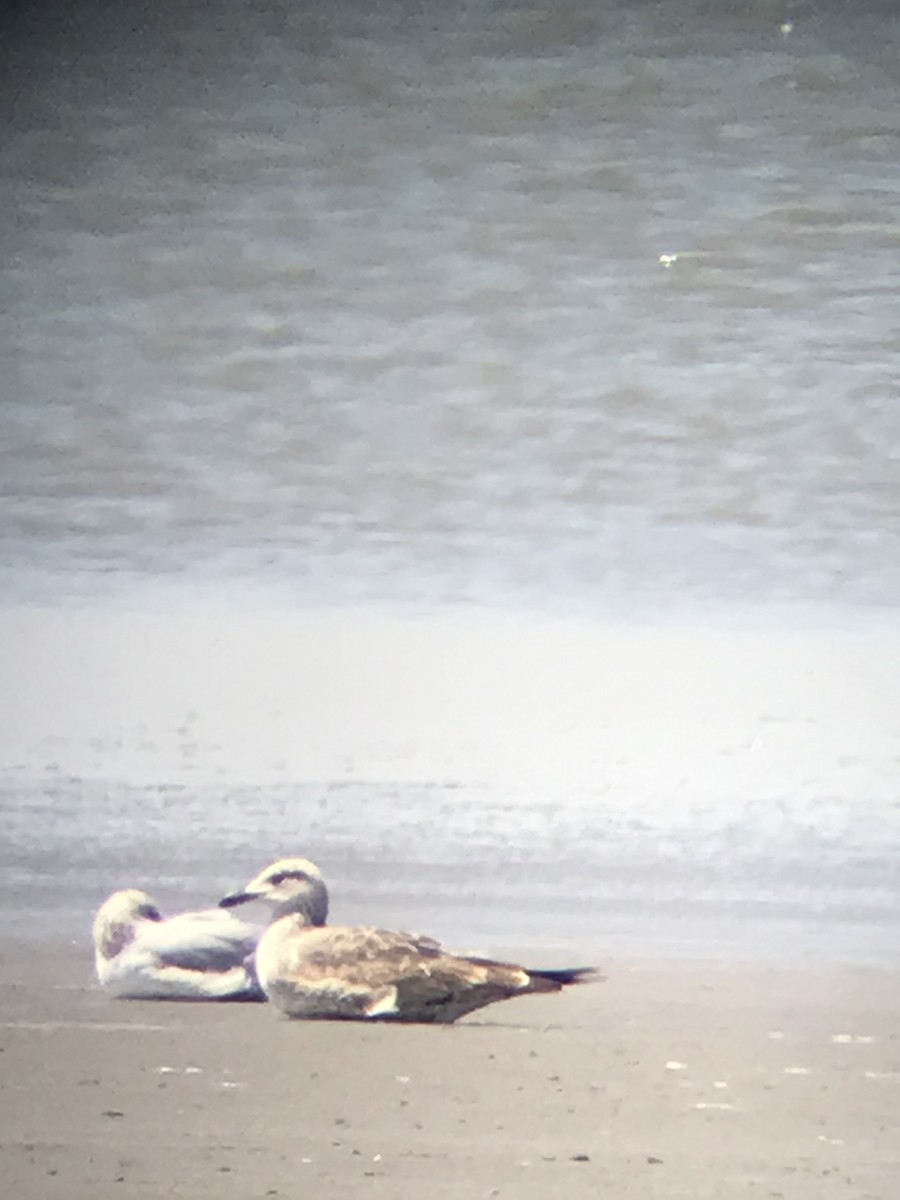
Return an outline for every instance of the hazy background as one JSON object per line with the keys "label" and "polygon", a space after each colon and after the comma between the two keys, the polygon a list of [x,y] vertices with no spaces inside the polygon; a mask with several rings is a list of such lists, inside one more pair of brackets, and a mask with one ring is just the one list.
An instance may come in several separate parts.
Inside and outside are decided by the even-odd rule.
{"label": "hazy background", "polygon": [[805,954],[896,961],[900,832],[900,640],[894,602],[900,586],[900,18],[894,5],[674,0],[670,3],[162,3],[16,6],[3,14],[0,215],[0,657],[6,681],[0,730],[3,901],[24,937],[80,936],[94,903],[123,881],[151,887],[170,905],[214,898],[284,850],[319,857],[345,918],[423,924],[451,940],[636,952]]}

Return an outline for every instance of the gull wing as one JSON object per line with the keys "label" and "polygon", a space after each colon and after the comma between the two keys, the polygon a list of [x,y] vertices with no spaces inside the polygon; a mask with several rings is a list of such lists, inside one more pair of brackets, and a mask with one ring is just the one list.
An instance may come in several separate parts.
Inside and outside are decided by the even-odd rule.
{"label": "gull wing", "polygon": [[340,977],[351,983],[363,982],[376,985],[387,979],[393,980],[409,971],[420,970],[423,965],[441,957],[444,952],[436,940],[424,936],[369,927],[326,926],[307,929],[287,943],[287,955],[293,968],[307,977]]}
{"label": "gull wing", "polygon": [[585,980],[591,973],[582,969],[533,972],[519,965],[447,954],[434,939],[368,927],[337,927],[297,928],[288,917],[270,927],[262,940],[256,959],[260,982],[268,998],[292,1018],[375,1019],[423,1022],[451,1022],[487,1004],[514,996],[540,992],[555,992],[567,985]]}
{"label": "gull wing", "polygon": [[220,908],[180,914],[163,921],[142,924],[131,950],[151,955],[159,966],[204,972],[222,972],[241,965],[253,953],[262,930],[238,919]]}

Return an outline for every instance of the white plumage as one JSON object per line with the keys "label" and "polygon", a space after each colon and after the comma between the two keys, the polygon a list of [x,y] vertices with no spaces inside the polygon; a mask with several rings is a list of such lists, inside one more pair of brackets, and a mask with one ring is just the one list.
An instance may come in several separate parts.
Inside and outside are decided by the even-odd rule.
{"label": "white plumage", "polygon": [[117,997],[131,999],[237,1000],[264,999],[253,974],[252,958],[261,930],[242,921],[219,908],[186,912],[163,920],[153,899],[146,893],[134,888],[114,892],[96,912],[93,927],[96,975],[101,985]]}

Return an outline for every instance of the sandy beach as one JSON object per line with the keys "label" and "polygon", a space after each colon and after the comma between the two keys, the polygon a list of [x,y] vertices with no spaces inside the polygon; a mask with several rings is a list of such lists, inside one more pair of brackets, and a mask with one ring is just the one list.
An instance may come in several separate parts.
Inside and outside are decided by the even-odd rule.
{"label": "sandy beach", "polygon": [[[900,1193],[900,982],[896,961],[896,635],[893,629],[756,631],[598,628],[577,623],[374,619],[347,614],[267,618],[32,613],[0,621],[16,701],[4,726],[0,893],[4,914],[0,992],[0,1120],[4,1193],[22,1200],[181,1197],[484,1198],[632,1196],[657,1200],[895,1200]],[[450,1028],[288,1023],[265,1006],[120,1002],[93,985],[86,922],[113,886],[148,886],[167,912],[211,902],[286,851],[309,853],[328,873],[336,921],[420,928],[454,945],[545,966],[597,963],[607,982],[493,1006]]]}
{"label": "sandy beach", "polygon": [[741,1196],[893,1200],[900,1188],[900,1038],[897,975],[873,970],[834,969],[818,974],[737,966],[605,964],[607,982],[493,1006],[450,1028],[288,1022],[266,1006],[123,1002],[110,999],[85,979],[85,962],[69,946],[56,953],[11,946],[5,952],[0,999],[1,1084],[4,1193],[22,1198],[189,1197],[369,1196],[523,1197],[621,1195],[719,1200]]}

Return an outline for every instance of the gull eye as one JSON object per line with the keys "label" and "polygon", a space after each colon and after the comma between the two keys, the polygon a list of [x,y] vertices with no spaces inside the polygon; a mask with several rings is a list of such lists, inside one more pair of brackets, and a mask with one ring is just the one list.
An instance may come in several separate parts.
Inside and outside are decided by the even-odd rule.
{"label": "gull eye", "polygon": [[270,884],[277,887],[286,880],[293,880],[305,882],[309,882],[309,876],[304,872],[300,870],[288,870],[277,872],[269,877]]}

